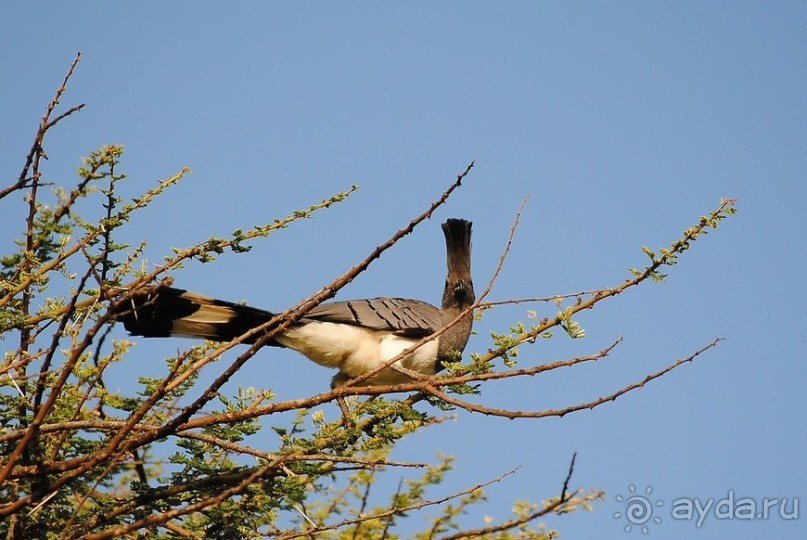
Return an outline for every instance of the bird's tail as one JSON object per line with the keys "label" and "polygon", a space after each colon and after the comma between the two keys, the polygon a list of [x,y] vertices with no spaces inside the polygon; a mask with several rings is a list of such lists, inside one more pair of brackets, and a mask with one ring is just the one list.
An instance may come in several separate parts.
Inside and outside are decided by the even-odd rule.
{"label": "bird's tail", "polygon": [[[220,300],[192,292],[160,285],[141,293],[132,294],[130,302],[123,303],[116,310],[115,316],[131,334],[147,337],[166,337],[177,336],[207,339],[217,341],[229,341],[270,320],[274,315],[273,313],[243,305]],[[259,336],[252,336],[244,343],[253,343]]]}

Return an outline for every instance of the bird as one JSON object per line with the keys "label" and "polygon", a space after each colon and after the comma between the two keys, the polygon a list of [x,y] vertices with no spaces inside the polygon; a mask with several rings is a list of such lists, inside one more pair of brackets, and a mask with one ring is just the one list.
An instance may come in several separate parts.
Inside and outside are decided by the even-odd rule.
{"label": "bird", "polygon": [[[438,373],[447,361],[454,361],[464,350],[472,330],[473,314],[471,309],[475,296],[471,275],[471,221],[452,218],[442,224],[446,245],[447,274],[440,308],[424,301],[393,297],[324,302],[313,308],[286,329],[266,341],[265,345],[289,348],[325,367],[338,369],[330,388],[342,387],[352,379],[377,371],[362,382],[362,386],[391,385],[412,381],[411,372],[429,376]],[[271,320],[277,313],[242,304],[221,300],[194,292],[161,284],[133,293],[128,301],[121,303],[114,314],[131,335],[146,337],[186,337],[218,341],[230,341]],[[442,333],[395,362],[396,369],[389,366],[379,369],[401,353],[453,322]],[[253,345],[261,336],[258,332],[243,341]]]}

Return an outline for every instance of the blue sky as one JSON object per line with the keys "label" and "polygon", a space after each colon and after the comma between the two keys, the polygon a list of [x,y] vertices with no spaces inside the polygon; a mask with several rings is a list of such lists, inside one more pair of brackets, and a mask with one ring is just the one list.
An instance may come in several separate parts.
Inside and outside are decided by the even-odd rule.
{"label": "blue sky", "polygon": [[[560,336],[522,352],[522,362],[541,362],[595,351],[624,335],[612,357],[591,365],[519,382],[490,386],[483,391],[487,403],[516,408],[555,408],[607,394],[722,336],[727,339],[706,355],[640,390],[590,412],[539,421],[505,421],[458,412],[456,419],[407,440],[395,452],[400,459],[432,459],[437,451],[458,456],[444,492],[485,481],[519,465],[521,471],[489,489],[491,501],[479,512],[505,519],[512,499],[555,495],[573,451],[579,454],[573,486],[603,488],[608,495],[593,511],[547,520],[569,538],[643,536],[613,516],[630,487],[664,502],[648,538],[796,538],[806,518],[743,521],[708,516],[700,526],[670,517],[675,498],[722,499],[732,490],[737,498],[807,498],[803,401],[805,380],[804,288],[798,283],[804,256],[807,150],[807,5],[801,2],[439,3],[135,3],[5,3],[0,8],[2,185],[16,178],[43,110],[77,51],[83,56],[63,105],[88,104],[49,136],[47,173],[69,184],[81,157],[102,144],[123,143],[130,196],[189,165],[194,173],[130,224],[130,241],[148,240],[148,258],[158,262],[171,248],[286,215],[357,183],[362,188],[345,203],[255,245],[251,254],[224,257],[216,265],[192,265],[176,276],[179,286],[275,310],[287,307],[350,267],[432,201],[472,159],[477,163],[463,187],[444,208],[340,294],[340,298],[391,295],[439,301],[444,275],[440,222],[450,216],[474,220],[474,279],[480,288],[493,272],[520,200],[530,194],[511,255],[491,295],[495,299],[550,295],[617,284],[645,260],[639,246],[663,247],[725,197],[737,198],[740,212],[686,253],[665,284],[634,289],[579,317],[588,337],[574,341]],[[312,394],[327,388],[331,373],[288,352],[271,350],[251,360],[237,384],[270,387],[282,398]],[[140,344],[120,384],[164,367],[151,357],[185,344],[160,342]],[[468,350],[485,351],[489,333],[525,316],[525,306],[496,310],[479,323]],[[16,233],[15,211],[5,205],[0,221],[4,244]]]}

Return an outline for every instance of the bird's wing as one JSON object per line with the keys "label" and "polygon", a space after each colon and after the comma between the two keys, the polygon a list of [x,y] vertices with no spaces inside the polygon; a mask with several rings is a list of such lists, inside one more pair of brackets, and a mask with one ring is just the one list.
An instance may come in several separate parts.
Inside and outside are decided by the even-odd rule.
{"label": "bird's wing", "polygon": [[390,331],[402,336],[420,337],[432,334],[442,326],[440,311],[435,306],[422,301],[398,298],[376,298],[369,299],[329,302],[318,305],[306,314],[305,318],[326,322],[338,323],[355,325],[375,330]]}

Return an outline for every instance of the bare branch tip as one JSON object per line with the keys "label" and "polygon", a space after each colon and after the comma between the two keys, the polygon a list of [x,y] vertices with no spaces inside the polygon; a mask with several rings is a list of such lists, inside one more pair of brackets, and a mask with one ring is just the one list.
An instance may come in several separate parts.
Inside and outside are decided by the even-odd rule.
{"label": "bare branch tip", "polygon": [[567,499],[567,495],[568,489],[569,484],[574,472],[574,468],[577,456],[577,451],[575,451],[572,456],[568,471],[562,487],[560,500],[564,503]]}

